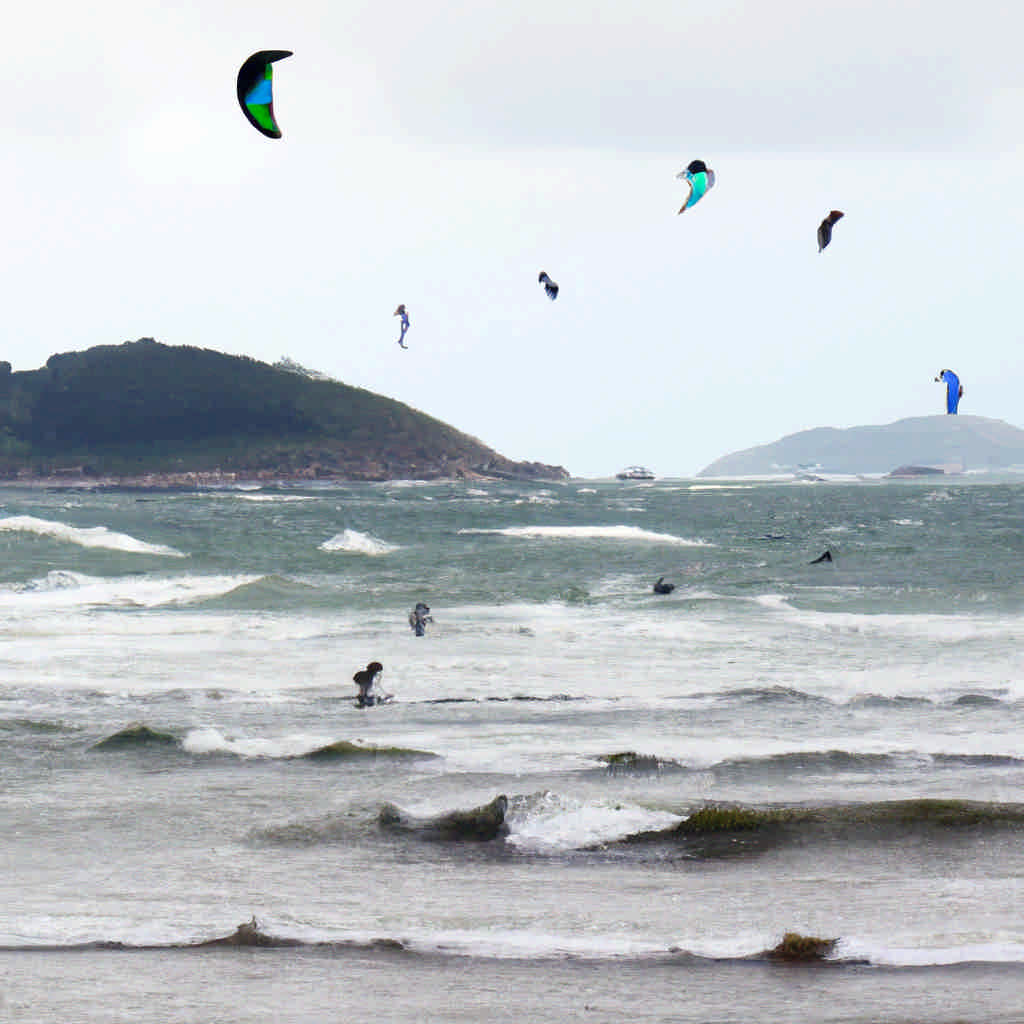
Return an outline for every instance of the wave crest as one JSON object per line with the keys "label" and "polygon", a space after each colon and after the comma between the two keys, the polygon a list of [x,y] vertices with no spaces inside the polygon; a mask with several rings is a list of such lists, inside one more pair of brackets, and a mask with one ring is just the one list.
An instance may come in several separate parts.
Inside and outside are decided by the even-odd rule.
{"label": "wave crest", "polygon": [[394,545],[368,534],[346,528],[342,533],[337,534],[319,545],[319,550],[327,552],[340,552],[376,556],[386,555],[398,549],[399,545]]}
{"label": "wave crest", "polygon": [[538,539],[558,539],[581,540],[597,539],[666,544],[672,546],[715,546],[707,542],[697,539],[689,539],[670,534],[655,532],[628,525],[552,526],[533,525],[489,529],[479,528],[464,528],[459,530],[458,534],[500,535],[515,538]]}
{"label": "wave crest", "polygon": [[148,543],[131,536],[113,531],[104,526],[88,527],[77,527],[58,521],[52,521],[24,515],[0,518],[0,531],[24,532],[90,548],[101,548],[137,554],[145,554],[183,558],[187,554],[165,545]]}

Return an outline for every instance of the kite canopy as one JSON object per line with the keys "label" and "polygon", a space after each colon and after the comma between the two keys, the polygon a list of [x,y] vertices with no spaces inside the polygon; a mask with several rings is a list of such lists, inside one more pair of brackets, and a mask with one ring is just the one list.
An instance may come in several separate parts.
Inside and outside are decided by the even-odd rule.
{"label": "kite canopy", "polygon": [[957,414],[959,402],[963,394],[963,388],[956,373],[948,369],[943,369],[934,380],[945,382],[947,387],[946,404],[946,414]]}
{"label": "kite canopy", "polygon": [[820,253],[828,246],[831,240],[833,226],[844,216],[842,211],[832,210],[823,220],[819,226],[817,233],[817,239]]}
{"label": "kite canopy", "polygon": [[695,205],[715,184],[715,173],[701,160],[697,159],[690,162],[684,171],[680,172],[676,177],[685,181],[690,189],[685,201],[677,213],[681,213]]}
{"label": "kite canopy", "polygon": [[550,278],[546,272],[541,271],[538,277],[538,281],[544,285],[545,291],[548,298],[553,301],[557,298],[559,290],[559,286]]}
{"label": "kite canopy", "polygon": [[274,117],[272,90],[272,63],[293,55],[291,51],[270,50],[256,52],[246,60],[239,70],[237,78],[237,97],[243,112],[252,125],[264,135],[270,138],[280,138],[282,133]]}

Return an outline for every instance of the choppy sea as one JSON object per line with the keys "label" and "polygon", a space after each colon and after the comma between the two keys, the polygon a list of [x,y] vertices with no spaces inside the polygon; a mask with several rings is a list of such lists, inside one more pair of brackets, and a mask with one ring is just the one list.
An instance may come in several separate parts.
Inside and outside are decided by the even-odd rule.
{"label": "choppy sea", "polygon": [[[744,1022],[984,1022],[1024,1019],[1024,484],[975,478],[902,482],[703,481],[332,485],[165,492],[0,488],[0,1020],[40,1022],[599,1021]],[[377,660],[390,704],[357,709],[352,674]],[[771,954],[787,933],[832,940],[813,964],[786,962]],[[428,603],[434,622],[417,638],[406,618],[416,601]],[[651,592],[659,576],[677,585],[668,596]],[[808,564],[828,548],[832,563]]]}

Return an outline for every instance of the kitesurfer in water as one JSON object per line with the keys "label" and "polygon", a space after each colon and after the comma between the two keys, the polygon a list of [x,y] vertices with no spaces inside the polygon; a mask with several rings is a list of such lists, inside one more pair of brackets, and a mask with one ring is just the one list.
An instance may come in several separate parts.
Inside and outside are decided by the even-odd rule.
{"label": "kitesurfer in water", "polygon": [[368,663],[365,670],[357,671],[352,678],[358,689],[356,703],[357,707],[368,707],[373,705],[376,700],[375,695],[371,693],[373,687],[382,674],[383,668],[381,662],[373,661]]}
{"label": "kitesurfer in water", "polygon": [[409,614],[409,625],[413,629],[416,636],[425,636],[426,624],[434,621],[430,615],[430,607],[420,600]]}
{"label": "kitesurfer in water", "polygon": [[396,309],[393,315],[401,317],[401,333],[397,343],[404,349],[409,348],[404,343],[404,338],[409,328],[410,324],[409,317],[404,304],[400,304]]}
{"label": "kitesurfer in water", "polygon": [[664,582],[664,577],[660,577],[653,585],[653,592],[656,594],[670,594],[675,588],[674,584]]}

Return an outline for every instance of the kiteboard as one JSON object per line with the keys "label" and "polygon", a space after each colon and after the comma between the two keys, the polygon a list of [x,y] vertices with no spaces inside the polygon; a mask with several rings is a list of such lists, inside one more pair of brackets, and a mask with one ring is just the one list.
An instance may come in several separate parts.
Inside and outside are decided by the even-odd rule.
{"label": "kiteboard", "polygon": [[371,694],[364,698],[357,697],[354,702],[355,706],[361,708],[370,707],[379,705],[388,704],[394,701],[394,694],[381,693],[383,694]]}

